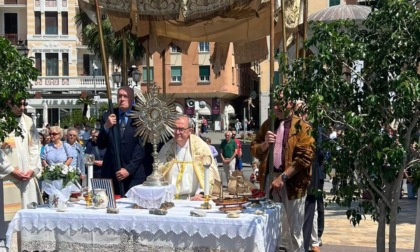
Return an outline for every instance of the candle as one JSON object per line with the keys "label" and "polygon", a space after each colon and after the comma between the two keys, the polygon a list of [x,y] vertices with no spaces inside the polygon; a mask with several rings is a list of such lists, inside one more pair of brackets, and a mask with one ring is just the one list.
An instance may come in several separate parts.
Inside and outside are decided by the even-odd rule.
{"label": "candle", "polygon": [[209,195],[209,168],[207,167],[205,167],[204,180],[204,192],[205,196]]}
{"label": "candle", "polygon": [[85,164],[87,165],[88,169],[87,175],[88,185],[88,192],[89,194],[92,190],[92,185],[91,180],[93,177],[93,165],[95,160],[95,156],[92,154],[85,154],[84,157]]}
{"label": "candle", "polygon": [[204,167],[204,195],[207,196],[209,195],[209,182],[210,184],[209,178],[210,180],[209,173],[209,169],[214,159],[213,158],[211,155],[204,155],[202,158],[202,163]]}
{"label": "candle", "polygon": [[89,164],[91,165],[88,165],[88,172],[87,176],[88,182],[88,193],[92,191],[92,184],[91,180],[93,177],[93,165]]}

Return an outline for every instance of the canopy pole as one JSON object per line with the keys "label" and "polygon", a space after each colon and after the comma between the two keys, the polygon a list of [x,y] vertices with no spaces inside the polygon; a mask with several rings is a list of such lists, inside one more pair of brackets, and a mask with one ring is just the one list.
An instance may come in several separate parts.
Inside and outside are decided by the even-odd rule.
{"label": "canopy pole", "polygon": [[127,85],[128,87],[128,76],[127,59],[127,42],[126,35],[126,31],[125,27],[122,31],[122,36],[123,50],[123,54],[122,71],[122,79],[123,77],[122,84],[123,82],[122,86]]}
{"label": "canopy pole", "polygon": [[162,53],[162,88],[163,94],[166,94],[166,71],[165,67],[166,63],[166,49],[164,49]]}
{"label": "canopy pole", "polygon": [[[274,18],[275,12],[275,0],[271,0],[270,11],[270,42],[269,40],[270,48],[270,56],[269,60],[270,66],[270,79],[269,77],[270,85],[270,106],[269,110],[270,130],[274,133],[274,118],[270,115],[274,110],[274,82],[273,84],[274,78],[274,28],[275,22]],[[270,190],[273,179],[273,157],[274,145],[270,144],[268,155],[268,168],[266,172],[269,176],[265,176],[264,187],[266,194],[270,197],[272,196]]]}
{"label": "canopy pole", "polygon": [[[146,48],[146,61],[147,77],[147,91],[149,94],[150,90],[150,60],[149,43],[149,39],[147,39]],[[149,23],[150,25],[150,22]]]}
{"label": "canopy pole", "polygon": [[296,55],[295,56],[296,60],[299,59],[299,50],[300,44],[299,46],[300,42],[300,37],[299,28],[298,30],[295,34],[295,45],[296,53],[295,51]]}
{"label": "canopy pole", "polygon": [[[303,43],[305,43],[307,39],[308,19],[308,0],[305,0],[303,1],[304,5],[303,22]],[[306,59],[306,49],[304,46],[303,51],[302,59]],[[303,67],[305,70],[305,60],[303,63]]]}
{"label": "canopy pole", "polygon": [[[285,4],[285,0],[281,0],[282,26],[282,38],[284,57],[284,65],[286,66],[288,62],[287,55],[287,40],[286,27],[285,8],[284,9]],[[283,73],[282,83],[284,86],[287,82],[287,78]]]}
{"label": "canopy pole", "polygon": [[[95,0],[96,15],[98,26],[99,35],[101,52],[102,68],[104,72],[104,76],[106,85],[107,94],[109,110],[111,113],[113,110],[112,95],[109,78],[108,62],[105,49],[103,32],[102,27],[102,21],[100,13],[98,0]],[[115,167],[115,173],[121,169],[121,163],[119,145],[120,147],[118,136],[118,131],[117,127],[112,127],[112,131],[114,138],[114,145],[116,146],[115,151],[115,158],[117,167]],[[122,183],[118,182],[120,190],[121,196],[124,196],[124,188]]]}

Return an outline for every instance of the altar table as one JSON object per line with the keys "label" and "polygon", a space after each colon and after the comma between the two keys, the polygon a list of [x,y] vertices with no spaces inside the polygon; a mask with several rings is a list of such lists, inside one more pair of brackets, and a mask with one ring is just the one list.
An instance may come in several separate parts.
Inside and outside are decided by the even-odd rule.
{"label": "altar table", "polygon": [[190,217],[190,210],[200,207],[201,201],[175,200],[175,207],[169,209],[167,215],[151,215],[147,209],[132,209],[133,204],[126,199],[122,199],[116,202],[120,211],[119,214],[107,214],[105,209],[86,208],[84,202],[73,203],[68,207],[66,212],[58,212],[54,209],[48,208],[27,209],[19,210],[9,225],[7,233],[7,247],[11,247],[11,251],[16,250],[11,244],[11,237],[16,232],[20,232],[21,251],[122,251],[126,252],[133,251],[238,251],[257,251],[262,252],[275,251],[279,232],[280,205],[276,205],[273,209],[267,209],[266,214],[260,215],[241,213],[239,218],[227,218],[226,213],[220,212],[216,206],[207,211],[207,217]]}

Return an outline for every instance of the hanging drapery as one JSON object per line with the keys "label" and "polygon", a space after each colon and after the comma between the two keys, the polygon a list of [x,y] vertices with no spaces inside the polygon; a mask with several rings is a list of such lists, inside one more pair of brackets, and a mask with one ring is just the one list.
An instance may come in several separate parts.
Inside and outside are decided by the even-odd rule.
{"label": "hanging drapery", "polygon": [[[270,0],[218,0],[212,1],[190,0],[122,0],[117,1],[99,0],[99,4],[107,14],[114,30],[118,31],[131,25],[131,31],[139,37],[149,37],[144,43],[149,43],[149,53],[152,54],[156,52],[160,53],[172,43],[180,48],[185,53],[191,41],[204,42],[218,42],[215,47],[221,46],[225,49],[224,43],[234,42],[235,62],[240,63],[245,63],[264,60],[268,53],[268,46],[264,40],[270,33]],[[292,34],[297,28],[302,19],[302,0],[286,0],[285,5],[287,34]],[[281,5],[280,0],[276,0],[275,7],[276,22],[275,33],[276,37],[281,37],[281,29],[280,15]],[[94,1],[84,0],[79,0],[79,6],[84,10],[91,13],[94,5]],[[225,59],[219,56],[214,58],[213,64],[218,64],[217,70],[223,68]],[[281,39],[276,39],[276,49]],[[214,52],[224,50],[215,48]],[[252,53],[247,49],[252,48]],[[227,53],[222,55],[227,57]]]}

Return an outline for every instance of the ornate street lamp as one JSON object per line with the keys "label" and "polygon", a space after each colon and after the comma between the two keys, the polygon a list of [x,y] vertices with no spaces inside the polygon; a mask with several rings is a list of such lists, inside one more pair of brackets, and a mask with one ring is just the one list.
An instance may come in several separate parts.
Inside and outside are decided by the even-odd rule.
{"label": "ornate street lamp", "polygon": [[25,44],[24,41],[20,40],[19,39],[17,46],[16,44],[16,48],[20,55],[27,57],[27,56],[29,52],[29,50]]}
{"label": "ornate street lamp", "polygon": [[122,74],[115,69],[115,71],[112,75],[113,84],[114,83],[118,84],[117,85],[118,88],[119,86],[119,85],[122,81]]}
{"label": "ornate street lamp", "polygon": [[[133,70],[132,73],[132,78],[135,83],[135,86],[137,86],[137,84],[140,80],[141,76],[141,73],[137,68]],[[140,91],[141,89],[141,83],[140,85]]]}

